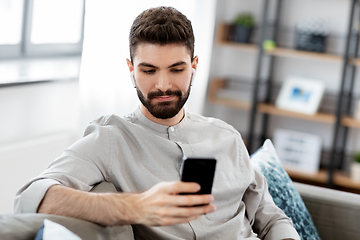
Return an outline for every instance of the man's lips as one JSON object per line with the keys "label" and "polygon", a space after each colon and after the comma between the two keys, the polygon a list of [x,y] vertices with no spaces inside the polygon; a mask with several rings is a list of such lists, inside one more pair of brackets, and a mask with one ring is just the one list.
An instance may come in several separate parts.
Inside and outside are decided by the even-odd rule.
{"label": "man's lips", "polygon": [[166,95],[164,96],[158,96],[153,98],[156,100],[161,102],[170,101],[171,101],[177,96],[173,95]]}

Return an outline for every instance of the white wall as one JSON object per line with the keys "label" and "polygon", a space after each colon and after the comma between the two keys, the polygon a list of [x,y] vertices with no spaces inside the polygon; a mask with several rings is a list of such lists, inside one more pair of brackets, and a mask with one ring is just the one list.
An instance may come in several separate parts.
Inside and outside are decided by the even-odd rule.
{"label": "white wall", "polygon": [[79,105],[78,80],[43,83],[28,85],[0,88],[0,191],[1,195],[0,202],[0,214],[8,214],[13,212],[13,202],[16,191],[31,178],[36,176],[46,169],[49,164],[54,160],[80,135],[83,130],[78,129],[80,113]]}
{"label": "white wall", "polygon": [[78,81],[52,82],[0,88],[0,111],[1,115],[0,122],[0,144],[6,144],[17,141],[64,131],[77,131],[77,126],[79,119],[79,108]]}

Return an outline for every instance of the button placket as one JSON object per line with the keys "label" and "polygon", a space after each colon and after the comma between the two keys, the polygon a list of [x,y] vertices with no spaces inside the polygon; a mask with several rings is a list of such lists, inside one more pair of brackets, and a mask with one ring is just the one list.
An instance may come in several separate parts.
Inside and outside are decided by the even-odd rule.
{"label": "button placket", "polygon": [[184,150],[181,143],[175,141],[175,145],[176,143],[181,150],[182,152],[182,157],[180,160],[179,158],[178,167],[179,174],[180,176],[182,167],[183,163],[183,158],[185,156],[184,151]]}
{"label": "button placket", "polygon": [[168,139],[171,141],[175,141],[174,142],[179,140],[178,137],[175,132],[175,127],[171,126],[172,127],[168,127],[167,131],[168,135]]}

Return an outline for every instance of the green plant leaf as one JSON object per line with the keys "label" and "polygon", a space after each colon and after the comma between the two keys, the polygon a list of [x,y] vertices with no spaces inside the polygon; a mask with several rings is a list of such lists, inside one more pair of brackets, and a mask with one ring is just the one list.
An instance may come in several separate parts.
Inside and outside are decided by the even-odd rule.
{"label": "green plant leaf", "polygon": [[240,26],[247,27],[249,28],[254,27],[254,18],[252,14],[250,13],[241,13],[237,15],[237,16],[233,22],[234,25]]}

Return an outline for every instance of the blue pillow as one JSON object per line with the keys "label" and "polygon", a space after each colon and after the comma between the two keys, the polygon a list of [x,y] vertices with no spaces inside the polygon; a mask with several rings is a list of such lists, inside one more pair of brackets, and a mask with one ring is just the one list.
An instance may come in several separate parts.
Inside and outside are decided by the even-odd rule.
{"label": "blue pillow", "polygon": [[313,222],[311,216],[306,207],[300,195],[296,189],[292,181],[284,169],[281,162],[278,157],[275,149],[270,139],[267,139],[259,150],[251,155],[251,163],[253,168],[261,172],[265,177],[267,181],[269,191],[276,205],[283,210],[286,215],[292,219],[295,228],[302,239],[309,239],[313,240],[321,239]]}

